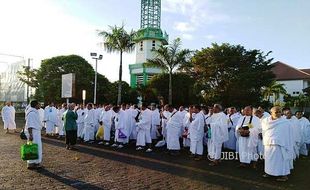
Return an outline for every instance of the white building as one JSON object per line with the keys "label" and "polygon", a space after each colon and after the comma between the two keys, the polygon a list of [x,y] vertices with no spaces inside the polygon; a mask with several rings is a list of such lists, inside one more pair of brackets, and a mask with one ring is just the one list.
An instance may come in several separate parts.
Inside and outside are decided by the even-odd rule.
{"label": "white building", "polygon": [[310,86],[310,69],[298,69],[279,61],[273,63],[274,67],[272,69],[272,70],[276,77],[276,81],[281,84],[284,84],[284,88],[286,89],[287,93],[291,95],[292,96],[297,96],[301,94],[303,94],[303,89],[304,89]]}

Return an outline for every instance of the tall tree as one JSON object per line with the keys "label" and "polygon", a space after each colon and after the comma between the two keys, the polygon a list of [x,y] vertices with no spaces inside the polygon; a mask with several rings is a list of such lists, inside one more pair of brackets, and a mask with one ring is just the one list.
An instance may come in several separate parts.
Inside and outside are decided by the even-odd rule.
{"label": "tall tree", "polygon": [[[71,100],[77,102],[82,102],[82,90],[87,90],[87,97],[86,101],[91,101],[93,96],[94,77],[95,73],[91,65],[83,58],[79,56],[75,55],[70,55],[68,56],[59,56],[48,59],[43,60],[39,69],[35,70],[30,70],[26,68],[22,71],[20,71],[20,80],[26,83],[29,81],[29,85],[36,88],[35,98],[46,103],[50,101],[60,103],[65,100],[61,100],[61,86],[62,74],[75,73],[76,79],[75,90],[76,88],[76,97]],[[107,78],[99,74],[98,77],[98,83],[100,84],[98,87],[98,93],[101,97],[99,102],[108,101],[110,100],[105,97],[110,97],[105,93],[109,93],[109,89],[111,85]],[[30,80],[27,78],[30,77]]]}
{"label": "tall tree", "polygon": [[204,48],[199,51],[197,51],[193,57],[192,62],[184,69],[187,71],[196,79],[198,85],[204,93],[204,97],[207,103],[213,103],[217,102],[223,104],[223,106],[228,106],[232,105],[241,107],[247,105],[257,105],[261,103],[262,99],[261,89],[263,86],[267,86],[273,81],[275,76],[271,71],[271,63],[272,59],[267,58],[270,52],[265,54],[259,50],[246,50],[242,45],[231,45],[227,43],[220,45],[215,43],[210,47]]}
{"label": "tall tree", "polygon": [[109,26],[110,30],[111,31],[101,31],[97,34],[105,39],[104,40],[104,46],[106,51],[110,53],[113,52],[119,52],[120,54],[119,76],[118,91],[118,96],[117,103],[121,105],[122,85],[122,63],[123,53],[127,52],[129,53],[133,51],[134,49],[134,44],[133,40],[135,33],[133,30],[129,33],[124,29],[124,25],[120,26],[122,27],[114,26]]}
{"label": "tall tree", "polygon": [[262,87],[262,93],[264,97],[264,99],[270,102],[270,98],[271,96],[275,96],[275,101],[279,100],[280,94],[285,95],[287,94],[287,92],[284,87],[284,84],[277,83],[275,80],[271,82],[268,86]]}
{"label": "tall tree", "polygon": [[[191,77],[184,73],[174,73],[173,76],[172,86],[173,96],[173,103],[175,106],[196,104],[197,103],[202,103],[201,98],[200,92],[197,91],[195,86],[195,79]],[[149,83],[147,87],[147,88],[152,89],[154,93],[155,91],[156,98],[154,102],[158,102],[160,97],[163,97],[164,102],[168,102],[167,99],[169,93],[167,80],[169,80],[169,74],[167,73],[162,73],[164,74],[157,75],[152,78]]]}
{"label": "tall tree", "polygon": [[179,68],[179,67],[188,63],[190,57],[191,51],[187,49],[181,49],[181,42],[180,38],[176,38],[178,39],[173,40],[172,44],[168,45],[160,45],[159,48],[154,50],[155,57],[156,58],[147,60],[146,66],[157,67],[162,69],[168,73],[169,75],[169,91],[168,100],[169,104],[172,104],[172,76],[173,72]]}

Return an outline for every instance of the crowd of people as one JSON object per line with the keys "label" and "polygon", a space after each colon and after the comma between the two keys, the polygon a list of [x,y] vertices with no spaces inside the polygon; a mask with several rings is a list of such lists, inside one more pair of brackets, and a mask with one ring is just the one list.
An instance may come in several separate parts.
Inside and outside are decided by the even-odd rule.
{"label": "crowd of people", "polygon": [[[114,106],[110,104],[100,105],[87,104],[85,109],[83,105],[63,104],[57,108],[51,103],[43,109],[37,101],[32,101],[30,105],[26,110],[26,124],[25,129],[28,139],[39,145],[39,159],[34,161],[28,161],[29,167],[36,167],[40,165],[42,157],[41,128],[45,127],[45,136],[65,136],[67,149],[72,150],[76,149],[77,138],[87,143],[96,143],[114,147],[120,149],[134,143],[137,151],[152,152],[155,147],[166,147],[170,154],[177,156],[182,147],[189,148],[190,156],[197,160],[203,159],[204,152],[213,166],[219,165],[223,155],[223,148],[235,153],[240,162],[240,167],[252,166],[254,169],[258,160],[264,160],[265,173],[263,177],[277,176],[277,181],[286,181],[291,171],[294,167],[294,163],[300,155],[308,156],[310,140],[310,121],[304,117],[302,111],[297,111],[294,116],[289,108],[281,108],[276,106],[270,109],[270,113],[266,112],[261,107],[255,108],[248,106],[239,111],[234,106],[224,109],[218,104],[208,107],[197,105],[190,106],[186,108],[182,106],[176,108],[171,105],[159,107],[154,104],[148,105],[143,103],[139,108],[135,105],[123,104],[119,106]],[[98,135],[99,130],[103,131],[103,135]]]}

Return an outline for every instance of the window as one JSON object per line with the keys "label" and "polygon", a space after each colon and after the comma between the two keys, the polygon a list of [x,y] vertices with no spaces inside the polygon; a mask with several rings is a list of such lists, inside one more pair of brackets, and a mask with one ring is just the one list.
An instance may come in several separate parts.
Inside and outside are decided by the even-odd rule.
{"label": "window", "polygon": [[143,83],[143,78],[144,80],[143,75],[136,75],[137,78],[136,79],[138,85],[142,85]]}
{"label": "window", "polygon": [[153,40],[152,43],[152,50],[155,50],[156,44],[155,40]]}

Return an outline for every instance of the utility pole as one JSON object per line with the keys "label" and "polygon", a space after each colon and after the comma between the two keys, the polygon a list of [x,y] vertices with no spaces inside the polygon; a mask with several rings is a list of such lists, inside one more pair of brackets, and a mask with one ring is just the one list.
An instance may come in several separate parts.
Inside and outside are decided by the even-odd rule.
{"label": "utility pole", "polygon": [[[29,79],[29,74],[28,72],[27,81],[28,81],[27,88],[27,104],[31,103],[29,101],[30,98],[29,95],[29,85],[30,77]],[[28,58],[28,63],[27,68],[29,72],[30,70],[30,60],[32,59]]]}

